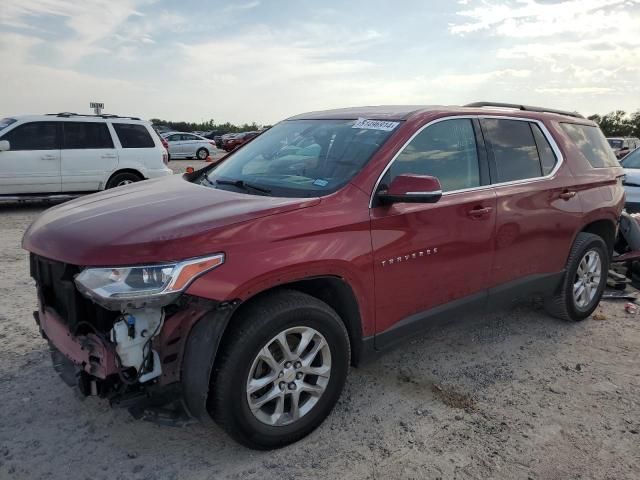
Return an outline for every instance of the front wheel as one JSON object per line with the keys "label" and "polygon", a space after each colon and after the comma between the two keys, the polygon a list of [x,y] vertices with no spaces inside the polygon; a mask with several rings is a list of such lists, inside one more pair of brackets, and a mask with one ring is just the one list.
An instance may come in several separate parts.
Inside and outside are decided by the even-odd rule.
{"label": "front wheel", "polygon": [[591,233],[581,232],[577,236],[570,253],[567,263],[566,271],[559,290],[551,297],[546,300],[545,305],[548,312],[555,317],[572,321],[580,321],[591,315],[599,303],[606,285],[609,263],[609,250],[605,241],[599,236]]}
{"label": "front wheel", "polygon": [[270,295],[247,307],[226,335],[228,339],[221,349],[220,357],[214,368],[208,405],[211,414],[218,424],[239,442],[251,448],[264,449],[276,448],[295,442],[313,431],[331,411],[341,393],[347,374],[350,358],[350,347],[346,328],[334,310],[314,297],[295,291],[282,291]]}

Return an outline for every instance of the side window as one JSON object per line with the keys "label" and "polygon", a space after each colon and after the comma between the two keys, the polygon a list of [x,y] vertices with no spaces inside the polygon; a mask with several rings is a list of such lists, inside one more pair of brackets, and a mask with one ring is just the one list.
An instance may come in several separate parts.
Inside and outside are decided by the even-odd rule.
{"label": "side window", "polygon": [[533,134],[542,166],[543,175],[549,175],[553,170],[557,162],[556,156],[551,146],[538,125],[534,123],[530,124]]}
{"label": "side window", "polygon": [[175,134],[173,135],[169,135],[171,136],[167,137],[167,141],[173,142],[178,141],[180,141],[181,137],[179,134]]}
{"label": "side window", "polygon": [[589,162],[591,166],[597,168],[618,166],[619,164],[613,151],[609,146],[606,139],[599,128],[595,126],[567,123],[560,123],[562,128],[579,149],[583,155]]}
{"label": "side window", "polygon": [[526,121],[486,118],[481,120],[481,124],[494,156],[497,176],[492,183],[498,183],[533,178],[542,176],[542,167],[536,144],[530,124]]}
{"label": "side window", "polygon": [[443,191],[452,191],[480,186],[479,162],[475,136],[471,119],[452,119],[436,123],[426,128],[413,139],[398,156],[383,179],[383,183],[388,184],[399,174],[410,174],[429,175],[438,178],[442,186]]}
{"label": "side window", "polygon": [[58,137],[58,123],[54,122],[31,122],[19,126],[8,132],[0,138],[2,140],[6,140],[10,142],[10,149],[14,151],[43,150],[54,150],[60,148]]}
{"label": "side window", "polygon": [[145,126],[140,124],[135,124],[113,123],[113,126],[119,138],[123,148],[153,148],[155,145],[153,140]]}
{"label": "side window", "polygon": [[64,122],[63,127],[64,134],[63,149],[109,149],[114,148],[112,139],[106,123],[100,122]]}

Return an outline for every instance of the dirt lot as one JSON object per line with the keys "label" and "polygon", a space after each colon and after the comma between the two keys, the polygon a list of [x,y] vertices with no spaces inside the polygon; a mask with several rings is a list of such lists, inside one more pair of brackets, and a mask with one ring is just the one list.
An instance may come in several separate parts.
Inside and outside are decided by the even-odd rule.
{"label": "dirt lot", "polygon": [[253,452],[237,445],[217,429],[194,425],[181,428],[163,427],[131,419],[125,410],[111,410],[104,401],[90,398],[83,401],[53,372],[45,343],[40,337],[31,314],[36,307],[34,286],[28,275],[27,254],[20,249],[20,238],[28,225],[44,207],[0,207],[0,418],[0,479],[215,479],[394,478],[637,479],[640,475],[640,316],[625,314],[622,303],[606,302],[596,316],[576,325],[553,320],[533,305],[498,314],[470,317],[416,339],[364,368],[352,369],[346,388],[336,410],[316,432],[295,445],[273,452]]}

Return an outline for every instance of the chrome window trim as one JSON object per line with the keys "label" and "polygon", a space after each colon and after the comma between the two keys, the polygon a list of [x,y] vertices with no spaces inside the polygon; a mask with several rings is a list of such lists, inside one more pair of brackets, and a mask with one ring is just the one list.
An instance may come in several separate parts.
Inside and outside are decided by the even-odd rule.
{"label": "chrome window trim", "polygon": [[437,123],[444,121],[458,119],[467,119],[471,120],[476,119],[497,119],[522,121],[537,124],[553,151],[556,157],[556,163],[552,171],[548,174],[543,176],[505,182],[495,183],[462,189],[443,192],[443,196],[474,191],[482,191],[490,188],[531,183],[542,181],[553,178],[564,162],[564,158],[555,140],[542,121],[530,118],[522,117],[516,117],[504,115],[452,115],[433,120],[419,128],[402,146],[389,162],[380,175],[374,186],[370,199],[369,208],[373,208],[373,203],[376,192],[383,177],[391,167],[397,158],[412,141],[425,129]]}

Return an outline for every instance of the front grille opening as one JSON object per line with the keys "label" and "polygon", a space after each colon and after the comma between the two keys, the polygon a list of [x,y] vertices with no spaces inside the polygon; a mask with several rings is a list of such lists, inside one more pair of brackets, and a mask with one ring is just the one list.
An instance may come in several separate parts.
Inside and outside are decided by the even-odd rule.
{"label": "front grille opening", "polygon": [[52,308],[63,320],[74,334],[100,333],[105,334],[110,331],[119,313],[107,310],[92,302],[81,295],[78,291],[73,280],[75,275],[80,272],[80,268],[76,266],[54,261],[32,254],[30,258],[30,265],[31,275],[35,280],[38,288],[40,299],[44,306]]}

